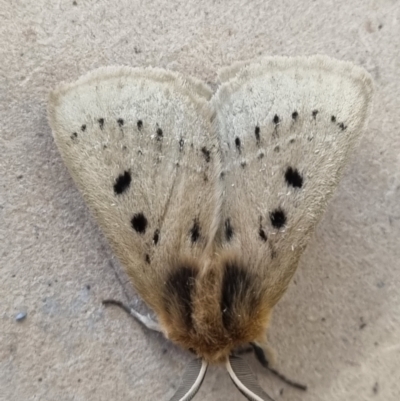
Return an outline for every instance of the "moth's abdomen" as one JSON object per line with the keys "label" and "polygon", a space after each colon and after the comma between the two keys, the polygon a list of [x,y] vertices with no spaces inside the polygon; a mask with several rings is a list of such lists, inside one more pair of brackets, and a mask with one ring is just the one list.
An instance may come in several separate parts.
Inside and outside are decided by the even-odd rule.
{"label": "moth's abdomen", "polygon": [[264,339],[265,330],[268,323],[270,310],[267,303],[263,297],[261,283],[258,277],[249,271],[240,259],[227,254],[218,257],[206,268],[207,263],[200,265],[187,261],[171,269],[164,288],[164,307],[160,314],[162,323],[166,330],[168,337],[173,341],[203,357],[210,362],[222,361],[233,349],[243,344],[260,339]]}

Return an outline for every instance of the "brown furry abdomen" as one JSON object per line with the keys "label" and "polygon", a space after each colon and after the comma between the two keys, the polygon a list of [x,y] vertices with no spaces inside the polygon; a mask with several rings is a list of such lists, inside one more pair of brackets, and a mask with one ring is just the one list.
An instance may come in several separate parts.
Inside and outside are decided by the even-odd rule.
{"label": "brown furry abdomen", "polygon": [[217,259],[217,264],[211,264],[202,270],[197,263],[190,261],[177,265],[171,272],[166,280],[163,297],[164,303],[158,312],[161,323],[169,339],[212,363],[222,362],[234,348],[253,341],[265,342],[265,332],[270,316],[271,309],[263,297],[260,278],[247,270],[237,257],[224,256]]}

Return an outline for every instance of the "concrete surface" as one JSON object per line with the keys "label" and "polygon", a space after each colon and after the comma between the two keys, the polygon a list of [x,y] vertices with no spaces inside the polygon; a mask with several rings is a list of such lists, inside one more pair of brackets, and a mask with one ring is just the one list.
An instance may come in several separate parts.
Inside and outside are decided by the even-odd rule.
{"label": "concrete surface", "polygon": [[[63,80],[73,80],[97,66],[120,64],[135,66],[153,65],[169,68],[215,83],[217,68],[232,62],[264,55],[302,55],[322,53],[363,65],[374,76],[376,87],[373,112],[368,128],[338,191],[305,254],[289,290],[275,310],[269,339],[277,352],[277,366],[289,376],[308,384],[309,391],[304,393],[288,388],[248,358],[262,385],[278,401],[400,400],[400,100],[400,2],[395,0],[253,1],[172,0],[158,1],[121,0],[117,2],[94,0],[0,0],[0,297],[0,400],[92,401],[169,400],[189,357],[159,335],[147,332],[120,310],[101,306],[101,299],[112,297],[142,307],[90,215],[59,156],[46,121],[46,101],[48,90]],[[223,369],[211,368],[196,400],[244,400]],[[17,323],[15,316],[24,310],[28,315]]]}

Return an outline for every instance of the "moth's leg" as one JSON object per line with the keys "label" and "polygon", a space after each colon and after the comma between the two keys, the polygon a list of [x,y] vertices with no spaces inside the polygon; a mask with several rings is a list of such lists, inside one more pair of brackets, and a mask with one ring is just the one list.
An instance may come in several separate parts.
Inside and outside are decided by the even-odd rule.
{"label": "moth's leg", "polygon": [[[269,344],[266,339],[265,341],[261,342],[257,342],[250,343],[250,345],[254,351],[257,359],[265,368],[265,364],[266,365],[270,368],[274,367],[275,365],[276,359],[276,355],[274,350]],[[260,361],[262,360],[263,362]]]}
{"label": "moth's leg", "polygon": [[161,328],[158,322],[153,321],[149,316],[146,316],[139,313],[133,309],[119,301],[115,300],[108,299],[102,301],[102,304],[106,306],[113,305],[117,306],[121,308],[128,314],[134,318],[142,324],[147,328],[154,331],[161,332],[162,332]]}
{"label": "moth's leg", "polygon": [[256,343],[252,342],[254,343],[250,343],[253,348],[256,358],[264,368],[265,368],[285,383],[295,388],[305,391],[307,390],[307,385],[302,384],[289,379],[285,376],[275,369],[271,367],[269,362],[268,357],[273,356],[273,352],[271,348],[265,343],[261,344]]}
{"label": "moth's leg", "polygon": [[251,345],[244,345],[234,350],[234,354],[237,355],[241,355],[251,353],[255,351]]}

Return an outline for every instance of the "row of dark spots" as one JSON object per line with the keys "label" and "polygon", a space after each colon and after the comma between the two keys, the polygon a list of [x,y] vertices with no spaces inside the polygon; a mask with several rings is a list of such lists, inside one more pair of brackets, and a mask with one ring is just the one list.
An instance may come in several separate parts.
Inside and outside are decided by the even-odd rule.
{"label": "row of dark spots", "polygon": [[[104,126],[105,120],[104,118],[100,118],[97,120],[101,130],[103,130]],[[124,125],[124,121],[122,118],[118,118],[120,119],[117,119],[117,124],[118,122],[119,127],[122,127]],[[139,130],[141,130],[143,125],[142,119],[137,121],[137,126]],[[86,131],[87,127],[86,123],[81,126],[81,131],[84,132]],[[71,137],[72,139],[77,138],[78,135],[77,132],[74,132]]]}
{"label": "row of dark spots", "polygon": [[[257,144],[259,144],[260,140],[260,127],[257,125],[255,128],[255,136]],[[281,121],[280,117],[276,114],[275,114],[272,120],[275,126],[277,126]],[[294,111],[291,116],[294,121],[298,120],[299,114],[297,111]],[[240,153],[240,138],[236,137],[235,140],[236,147],[239,151]],[[320,112],[316,109],[312,111],[312,116],[314,120],[316,120],[317,114]],[[340,130],[344,130],[348,127],[342,122],[337,125],[342,129]],[[336,117],[332,115],[331,118],[331,122],[336,122]],[[291,142],[292,143],[295,141]]]}
{"label": "row of dark spots", "polygon": [[[98,121],[100,129],[103,130],[104,126],[105,120],[104,118],[99,118]],[[117,125],[118,123],[119,127],[123,127],[125,122],[124,123],[124,119],[120,118],[117,119]],[[138,120],[137,123],[137,127],[140,131],[142,129],[143,125],[143,124],[142,120]],[[86,130],[86,125],[82,125],[81,130],[84,131]]]}
{"label": "row of dark spots", "polygon": [[[143,235],[145,234],[148,226],[148,220],[142,212],[134,214],[131,220],[131,226],[138,234]],[[200,237],[200,227],[198,219],[194,219],[193,224],[189,232],[191,242],[194,243],[198,241]],[[153,236],[153,244],[156,245],[160,242],[160,229],[155,229]],[[146,260],[147,262],[147,257]]]}
{"label": "row of dark spots", "polygon": [[[209,162],[211,158],[211,152],[205,147],[204,146],[201,150],[205,158],[206,162]],[[156,137],[157,142],[162,140],[164,135],[162,129],[158,127],[156,131],[157,136]],[[100,129],[103,129],[105,121],[104,118],[99,118],[98,121]],[[124,119],[120,118],[116,120],[120,128],[124,126]],[[182,137],[179,141],[179,147],[180,151],[182,151],[184,146],[184,140]],[[137,127],[140,131],[141,130],[143,126],[143,124],[142,120],[138,120],[137,123]],[[85,123],[81,127],[81,132],[85,132],[87,127]],[[76,131],[71,135],[71,139],[75,139],[78,135]]]}
{"label": "row of dark spots", "polygon": [[[271,212],[270,212],[269,216],[271,223],[274,228],[279,229],[285,226],[287,219],[285,212],[280,208],[278,208]],[[231,241],[234,234],[234,230],[231,223],[229,218],[225,220],[224,229],[225,227],[225,238],[227,242]],[[263,242],[267,242],[268,237],[265,231],[262,226],[262,217],[260,217],[260,224],[258,232],[259,237]]]}

